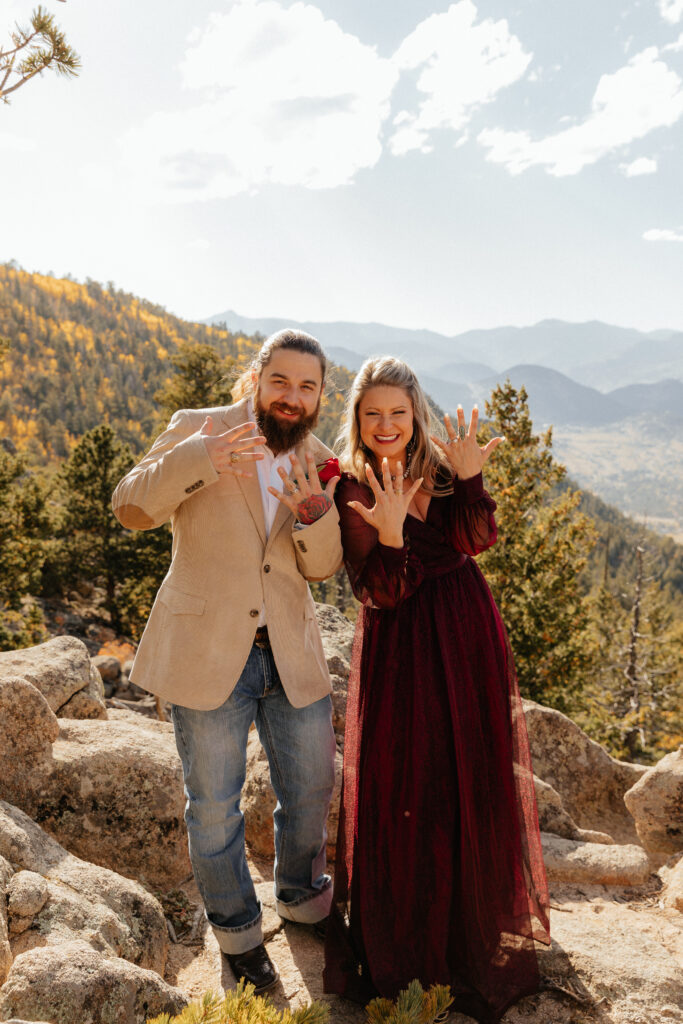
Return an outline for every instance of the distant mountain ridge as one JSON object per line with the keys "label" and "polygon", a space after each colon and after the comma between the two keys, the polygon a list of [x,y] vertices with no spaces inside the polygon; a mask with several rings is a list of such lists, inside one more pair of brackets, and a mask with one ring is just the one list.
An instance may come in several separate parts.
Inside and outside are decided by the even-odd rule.
{"label": "distant mountain ridge", "polygon": [[225,323],[230,330],[266,335],[285,326],[297,326],[319,337],[333,358],[353,371],[368,356],[390,352],[410,361],[418,373],[453,382],[477,384],[474,366],[484,364],[495,374],[517,365],[537,365],[558,371],[577,383],[592,387],[604,393],[633,384],[654,384],[664,379],[683,381],[683,332],[662,329],[648,333],[598,322],[572,323],[559,320],[546,320],[527,327],[503,327],[473,330],[451,337],[428,330],[416,330],[371,323],[293,321],[283,318],[248,318],[230,310],[207,319],[210,324]]}

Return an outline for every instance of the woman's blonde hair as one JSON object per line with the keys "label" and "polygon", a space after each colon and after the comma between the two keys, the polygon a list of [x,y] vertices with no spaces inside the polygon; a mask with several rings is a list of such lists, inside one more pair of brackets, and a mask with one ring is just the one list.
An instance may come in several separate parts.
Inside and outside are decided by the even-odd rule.
{"label": "woman's blonde hair", "polygon": [[453,472],[440,449],[430,440],[430,433],[445,437],[445,432],[430,407],[429,402],[412,369],[400,359],[390,356],[367,359],[356,375],[347,398],[342,427],[337,439],[341,468],[353,474],[360,481],[367,483],[365,465],[368,461],[376,472],[380,469],[372,453],[362,443],[359,421],[359,405],[365,393],[373,387],[384,386],[397,387],[403,390],[411,401],[413,413],[413,436],[408,448],[412,449],[408,474],[412,480],[423,477],[423,489],[430,493],[446,493],[452,489]]}

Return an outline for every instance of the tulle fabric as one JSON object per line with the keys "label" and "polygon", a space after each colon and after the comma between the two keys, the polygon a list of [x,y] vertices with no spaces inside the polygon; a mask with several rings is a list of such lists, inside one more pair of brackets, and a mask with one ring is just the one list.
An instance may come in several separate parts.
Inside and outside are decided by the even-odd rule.
{"label": "tulle fabric", "polygon": [[374,504],[370,490],[345,473],[337,491],[346,566],[355,594],[362,603],[354,644],[347,705],[342,804],[339,825],[333,907],[325,948],[324,989],[364,1002],[378,994],[392,998],[413,979],[450,985],[456,1009],[486,1023],[498,1021],[511,1002],[538,989],[539,975],[534,940],[549,944],[548,893],[542,856],[527,734],[508,640],[490,591],[472,557],[496,541],[495,504],[484,490],[481,476],[454,483],[453,495],[431,498],[426,521],[407,516],[402,550],[380,545],[376,531],[346,504],[351,499]]}

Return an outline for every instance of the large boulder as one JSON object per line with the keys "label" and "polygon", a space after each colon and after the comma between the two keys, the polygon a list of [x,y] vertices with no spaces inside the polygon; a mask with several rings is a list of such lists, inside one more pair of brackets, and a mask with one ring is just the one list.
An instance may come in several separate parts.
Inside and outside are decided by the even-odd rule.
{"label": "large boulder", "polygon": [[333,725],[339,744],[343,744],[346,714],[347,687],[355,627],[336,607],[324,604],[316,604],[316,616],[321,633],[323,647],[331,677],[332,687]]}
{"label": "large boulder", "polygon": [[5,738],[0,750],[0,794],[32,817],[72,852],[86,860],[109,867],[165,890],[190,875],[185,824],[182,772],[171,725],[135,716],[110,721],[57,719],[42,693],[26,679],[0,678],[0,734]]}
{"label": "large boulder", "polygon": [[112,956],[119,956],[150,970],[163,971],[168,941],[166,924],[161,906],[140,884],[105,868],[80,860],[69,853],[18,808],[0,800],[0,884],[3,897],[0,903],[8,908],[10,926],[14,918],[22,918],[22,927],[14,932],[23,952],[33,945],[61,945],[76,939]]}
{"label": "large boulder", "polygon": [[316,618],[320,630],[325,654],[330,672],[344,678],[348,678],[355,628],[354,624],[343,615],[336,607],[325,604],[316,604]]}
{"label": "large boulder", "polygon": [[672,855],[683,851],[683,746],[663,758],[643,775],[625,794],[624,799],[627,807],[634,819],[638,835],[643,845],[655,860],[662,862]]}
{"label": "large boulder", "polygon": [[33,871],[21,870],[12,876],[7,887],[9,927],[10,934],[19,934],[28,929],[36,915],[42,910],[48,898],[48,884],[43,876]]}
{"label": "large boulder", "polygon": [[103,955],[84,943],[76,940],[59,947],[34,948],[16,957],[6,981],[0,990],[0,1015],[13,1016],[21,1015],[31,1020],[44,1019],[59,1024],[144,1024],[147,1020],[164,1013],[174,1015],[181,1012],[188,1001],[181,991],[169,985],[156,973],[119,958]]}
{"label": "large boulder", "polygon": [[339,609],[329,604],[315,604],[315,615],[323,640],[323,645],[332,683],[332,719],[338,743],[343,747],[346,722],[346,693],[348,685],[348,676],[353,644],[354,626]]}
{"label": "large boulder", "polygon": [[[32,684],[43,694],[51,710],[59,717],[107,718],[101,677],[92,664],[86,647],[79,639],[67,636],[58,636],[42,644],[28,648],[0,653],[0,680],[19,677]],[[80,691],[84,691],[80,701],[71,703],[72,698]]]}
{"label": "large boulder", "polygon": [[[242,790],[241,805],[245,820],[245,837],[250,849],[257,855],[272,858],[274,850],[274,837],[273,814],[277,802],[271,783],[267,757],[255,730],[252,730],[248,739],[246,780]],[[327,823],[328,835],[327,851],[329,861],[333,862],[335,858],[343,762],[341,753],[337,751],[335,755],[335,785]]]}
{"label": "large boulder", "polygon": [[549,833],[569,839],[606,844],[610,844],[614,842],[613,838],[606,833],[579,828],[566,810],[558,793],[548,784],[534,775],[534,784],[540,831]]}
{"label": "large boulder", "polygon": [[652,870],[647,853],[638,845],[606,845],[572,840],[541,832],[543,855],[548,881],[582,884],[639,886],[646,883]]}
{"label": "large boulder", "polygon": [[661,901],[664,906],[672,908],[683,913],[683,854],[672,858],[664,865],[660,869],[658,873],[663,883],[663,887],[661,895]]}
{"label": "large boulder", "polygon": [[580,828],[606,833],[618,842],[632,843],[638,840],[633,821],[624,804],[624,795],[648,769],[643,766],[619,761],[611,757],[599,744],[592,740],[569,718],[557,710],[544,707],[532,701],[523,701],[534,773],[557,791],[566,810]]}
{"label": "large boulder", "polygon": [[0,747],[0,792],[11,791],[15,785],[20,785],[22,777],[26,776],[26,787],[31,788],[30,778],[34,767],[50,757],[53,743],[59,734],[59,722],[44,697],[33,684],[20,677],[0,676],[0,736],[2,740]]}
{"label": "large boulder", "polygon": [[48,1020],[54,1024],[142,1024],[152,1015],[180,1012],[187,1001],[181,992],[165,983],[160,976],[165,966],[168,940],[166,923],[161,906],[142,886],[111,871],[76,859],[18,809],[0,800],[0,1019]]}
{"label": "large boulder", "polygon": [[13,869],[10,863],[0,855],[0,986],[2,985],[9,971],[13,959],[10,945],[7,909],[7,902],[5,897],[7,886],[13,874]]}

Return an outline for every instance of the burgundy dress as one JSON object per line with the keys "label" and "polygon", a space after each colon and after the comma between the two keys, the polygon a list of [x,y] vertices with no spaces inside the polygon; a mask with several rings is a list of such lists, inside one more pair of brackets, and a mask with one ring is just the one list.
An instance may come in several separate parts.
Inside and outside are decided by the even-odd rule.
{"label": "burgundy dress", "polygon": [[425,523],[409,514],[405,522],[403,549],[382,546],[376,531],[346,504],[351,499],[374,505],[372,491],[345,473],[336,491],[347,571],[361,607],[354,645],[347,706],[342,807],[340,815],[333,906],[325,948],[324,990],[364,1002],[378,994],[391,999],[415,977],[426,987],[434,983],[450,985],[455,1009],[482,1022],[496,1022],[514,1000],[537,990],[539,981],[534,939],[549,944],[548,899],[526,729],[508,640],[493,598],[472,557],[496,541],[495,504],[483,488],[482,475],[454,483],[455,494],[431,498]]}

